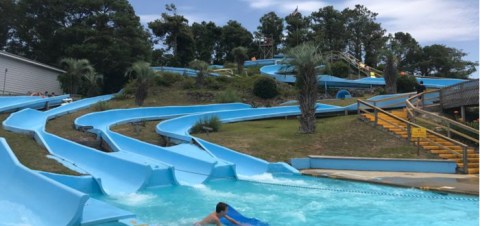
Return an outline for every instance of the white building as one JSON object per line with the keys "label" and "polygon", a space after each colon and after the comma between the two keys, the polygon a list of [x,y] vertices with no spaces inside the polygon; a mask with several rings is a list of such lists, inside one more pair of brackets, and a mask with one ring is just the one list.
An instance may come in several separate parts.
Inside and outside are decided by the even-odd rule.
{"label": "white building", "polygon": [[32,93],[39,92],[43,93],[46,91],[49,93],[62,94],[63,92],[57,77],[61,74],[66,73],[63,70],[37,62],[24,58],[14,54],[8,53],[4,51],[0,51],[0,95],[24,95],[31,91]]}

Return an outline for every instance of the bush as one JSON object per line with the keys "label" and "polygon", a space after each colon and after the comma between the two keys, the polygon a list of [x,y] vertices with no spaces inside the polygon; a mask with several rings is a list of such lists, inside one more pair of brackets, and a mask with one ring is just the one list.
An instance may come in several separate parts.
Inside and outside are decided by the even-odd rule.
{"label": "bush", "polygon": [[158,76],[154,78],[157,85],[162,86],[169,87],[176,83],[184,80],[184,77],[181,75],[175,73],[163,72]]}
{"label": "bush", "polygon": [[131,98],[131,95],[126,94],[125,92],[120,92],[122,93],[115,94],[113,99],[118,100],[125,100]]}
{"label": "bush", "polygon": [[206,77],[205,80],[205,84],[204,84],[206,88],[214,90],[218,90],[223,89],[225,88],[224,84],[222,84],[214,77]]}
{"label": "bush", "polygon": [[418,86],[418,83],[415,77],[413,76],[408,75],[406,76],[402,76],[398,77],[397,82],[397,92],[400,93],[404,93],[411,92],[415,91],[417,86]]}
{"label": "bush", "polygon": [[348,77],[350,69],[349,67],[345,62],[341,61],[336,61],[330,65],[330,69],[332,73],[333,76],[344,78]]}
{"label": "bush", "polygon": [[204,127],[208,127],[212,129],[211,133],[212,132],[216,132],[219,131],[221,124],[221,122],[218,116],[214,115],[213,116],[209,116],[199,119],[190,130],[191,133],[199,133],[205,131],[203,128]]}
{"label": "bush", "polygon": [[102,111],[109,110],[110,108],[109,104],[107,102],[103,101],[99,102],[94,105],[94,110],[97,111]]}
{"label": "bush", "polygon": [[194,79],[188,78],[189,79],[184,79],[181,84],[181,87],[184,89],[193,89],[195,87],[195,83]]}
{"label": "bush", "polygon": [[268,99],[276,97],[279,93],[276,82],[271,78],[267,77],[263,77],[255,81],[253,91],[254,95],[261,98],[266,99]]}
{"label": "bush", "polygon": [[227,103],[238,102],[240,101],[240,97],[238,95],[235,91],[231,89],[228,89],[223,92],[217,95],[215,99],[217,103]]}

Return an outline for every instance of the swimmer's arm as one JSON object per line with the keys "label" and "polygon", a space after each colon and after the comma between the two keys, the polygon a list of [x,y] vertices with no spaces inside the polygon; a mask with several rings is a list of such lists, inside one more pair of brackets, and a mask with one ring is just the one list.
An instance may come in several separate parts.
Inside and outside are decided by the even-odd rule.
{"label": "swimmer's arm", "polygon": [[241,224],[227,215],[223,216],[232,223],[236,225],[241,225]]}

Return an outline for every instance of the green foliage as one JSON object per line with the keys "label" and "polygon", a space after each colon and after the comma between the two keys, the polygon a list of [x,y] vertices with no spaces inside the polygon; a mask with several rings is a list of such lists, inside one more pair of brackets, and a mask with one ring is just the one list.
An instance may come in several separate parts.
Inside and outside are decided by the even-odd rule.
{"label": "green foliage", "polygon": [[149,40],[149,35],[141,26],[139,18],[127,0],[111,1],[107,0],[91,1],[66,1],[60,4],[56,1],[22,0],[16,1],[16,15],[13,23],[14,36],[10,39],[8,51],[51,65],[57,65],[62,58],[88,59],[94,66],[96,71],[104,76],[103,91],[109,93],[118,91],[127,80],[122,76],[130,65],[139,60],[150,61],[152,45]]}
{"label": "green foliage", "polygon": [[219,103],[229,103],[238,102],[240,101],[240,97],[238,96],[237,92],[232,89],[228,89],[223,92],[219,94],[215,97],[215,101]]}
{"label": "green foliage", "polygon": [[138,106],[142,106],[144,102],[148,95],[148,91],[156,74],[150,67],[149,63],[139,61],[134,63],[125,73],[126,77],[134,78],[136,87],[135,94],[135,102]]}
{"label": "green foliage", "polygon": [[232,50],[232,53],[234,56],[235,61],[237,65],[237,72],[238,74],[242,74],[243,72],[243,68],[244,62],[248,59],[247,50],[245,47],[240,47],[242,46],[238,47],[237,47]]}
{"label": "green foliage", "polygon": [[255,96],[265,99],[268,99],[276,97],[279,93],[276,82],[272,78],[268,77],[261,77],[260,79],[256,80],[254,85],[253,92]]}
{"label": "green foliage", "polygon": [[181,83],[181,87],[184,89],[193,89],[195,86],[195,82],[193,78],[185,78]]}
{"label": "green foliage", "polygon": [[[63,91],[66,93],[75,94],[79,94],[79,89],[83,84],[81,83],[88,83],[83,86],[93,86],[93,88],[97,88],[97,75],[94,68],[87,59],[80,59],[66,58],[61,60],[61,64],[64,69],[67,73],[59,75],[57,79],[60,83]],[[87,93],[82,93],[84,96]],[[81,79],[85,77],[87,79]]]}
{"label": "green foliage", "polygon": [[413,76],[407,75],[405,76],[400,76],[397,80],[397,92],[400,93],[404,93],[411,92],[415,91],[417,86],[418,86],[418,83],[415,77]]}
{"label": "green foliage", "polygon": [[284,28],[283,23],[283,19],[277,16],[278,15],[274,12],[269,12],[261,17],[260,19],[260,23],[261,25],[257,27],[258,33],[263,35],[266,37],[271,37],[273,42],[273,52],[276,52],[276,44],[282,43],[281,42],[283,35],[283,30]]}
{"label": "green foliage", "polygon": [[176,73],[165,72],[161,72],[158,76],[155,77],[155,81],[157,85],[161,86],[170,87],[176,83],[178,82],[182,82],[184,79],[184,77],[183,76]]}
{"label": "green foliage", "polygon": [[285,40],[285,44],[287,48],[292,48],[298,45],[307,41],[308,39],[308,31],[310,23],[310,20],[308,16],[302,16],[301,12],[296,11],[295,13],[290,14],[285,18],[287,35]]}
{"label": "green foliage", "polygon": [[198,72],[195,79],[197,88],[201,88],[204,84],[205,80],[205,76],[206,76],[208,68],[208,64],[206,62],[199,60],[194,60],[189,63],[189,67],[190,67],[193,69],[198,70]]}
{"label": "green foliage", "polygon": [[118,100],[125,100],[130,98],[130,94],[129,96],[125,91],[120,93],[115,94],[113,99]]}
{"label": "green foliage", "polygon": [[188,24],[188,20],[183,16],[177,14],[176,8],[174,4],[165,5],[165,7],[167,12],[161,13],[161,18],[154,21],[148,23],[148,27],[152,30],[153,34],[159,38],[165,40],[164,43],[168,46],[167,50],[173,49],[173,57],[169,63],[169,65],[174,66],[186,66],[189,62],[193,60],[194,55],[195,43],[192,32]]}
{"label": "green foliage", "polygon": [[221,122],[218,116],[214,115],[213,116],[205,117],[199,119],[193,126],[190,130],[191,133],[199,133],[205,131],[204,127],[207,127],[212,129],[211,133],[212,132],[218,132],[221,126]]}
{"label": "green foliage", "polygon": [[217,64],[222,64],[227,61],[232,62],[234,61],[234,56],[231,51],[236,47],[241,46],[248,47],[252,42],[252,34],[244,27],[238,22],[233,20],[229,20],[221,29],[221,34],[219,38],[219,42],[215,52],[215,56],[214,63]]}
{"label": "green foliage", "polygon": [[345,62],[341,61],[336,61],[330,65],[330,70],[332,71],[332,75],[335,76],[343,78],[347,78],[349,74],[350,70],[350,67]]}
{"label": "green foliage", "polygon": [[99,102],[98,102],[92,107],[94,107],[94,111],[105,111],[111,109],[111,108],[108,103],[109,102],[103,101]]}
{"label": "green foliage", "polygon": [[462,58],[467,55],[462,51],[454,48],[450,48],[443,45],[433,45],[429,46],[425,46],[423,49],[423,54],[421,59],[418,63],[422,75],[442,77],[461,78],[465,79],[472,73],[476,71],[475,66],[478,66],[478,62],[474,62],[462,60]]}

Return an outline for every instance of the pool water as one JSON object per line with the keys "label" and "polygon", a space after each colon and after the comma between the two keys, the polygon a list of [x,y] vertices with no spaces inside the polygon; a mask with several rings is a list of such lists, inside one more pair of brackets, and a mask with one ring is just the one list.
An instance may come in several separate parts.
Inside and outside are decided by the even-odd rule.
{"label": "pool water", "polygon": [[191,186],[177,186],[147,189],[135,194],[116,196],[101,196],[97,198],[135,213],[140,221],[154,225],[191,225],[195,222],[200,220],[214,210],[216,203],[222,201],[231,205],[244,216],[257,218],[272,225],[406,225],[410,226],[419,225],[446,225],[479,226],[478,198],[474,196],[448,195],[412,189],[408,189],[328,179],[299,176],[274,177],[269,174],[253,177],[246,177],[239,180],[230,180],[216,181],[206,184]]}

